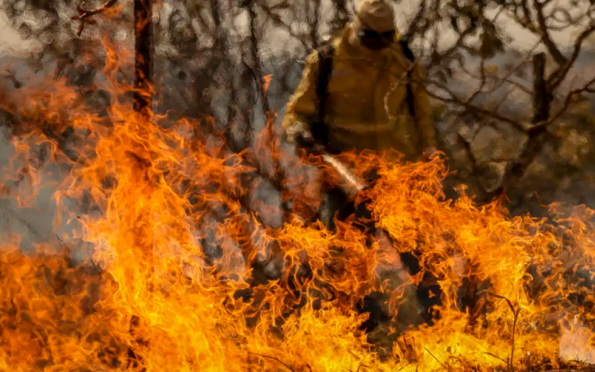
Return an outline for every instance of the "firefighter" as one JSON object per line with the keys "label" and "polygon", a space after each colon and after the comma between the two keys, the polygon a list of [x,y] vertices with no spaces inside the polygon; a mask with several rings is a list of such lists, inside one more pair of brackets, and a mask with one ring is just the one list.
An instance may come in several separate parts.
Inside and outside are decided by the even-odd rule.
{"label": "firefighter", "polygon": [[[435,129],[430,119],[429,98],[422,85],[422,72],[406,43],[401,41],[395,24],[393,7],[385,0],[362,0],[359,5],[354,20],[347,25],[338,37],[330,41],[328,46],[313,52],[307,57],[301,81],[289,102],[283,122],[287,141],[307,150],[311,149],[317,144],[322,144],[328,152],[335,154],[351,150],[379,150],[394,149],[403,155],[405,160],[418,160],[422,154],[435,152]],[[340,220],[355,212],[349,202],[349,198],[336,188],[326,189],[326,197],[316,216],[330,229],[334,229],[334,218],[337,213]]]}
{"label": "firefighter", "polygon": [[[315,142],[323,142],[329,152],[336,153],[352,150],[380,150],[393,149],[403,154],[406,160],[416,160],[425,152],[435,152],[435,130],[430,120],[429,99],[421,83],[422,72],[419,65],[415,63],[405,43],[399,42],[399,35],[394,20],[394,11],[391,5],[384,0],[361,0],[355,19],[345,27],[340,36],[330,42],[332,49],[332,67],[324,67],[319,49],[307,57],[301,81],[289,102],[283,124],[288,142],[294,143],[299,147],[308,148]],[[321,74],[326,75],[322,80],[327,84],[323,92],[319,91]]]}
{"label": "firefighter", "polygon": [[[405,42],[401,41],[395,24],[393,7],[385,0],[361,0],[355,17],[329,45],[312,53],[307,57],[301,81],[289,102],[283,122],[286,139],[300,148],[310,150],[323,145],[326,151],[333,154],[349,151],[374,150],[378,151],[394,149],[403,155],[404,160],[416,161],[424,154],[434,153],[436,144],[434,127],[430,119],[429,98],[422,84],[422,72]],[[359,211],[340,189],[335,188],[328,191],[326,200],[321,207],[317,216],[329,229],[334,230],[334,218],[343,219]],[[375,329],[386,316],[387,294],[378,294],[378,298],[368,297],[362,311],[370,313],[369,324],[364,324],[369,332]],[[391,264],[377,270],[379,276],[390,281],[393,289],[402,283],[402,265],[398,257],[392,257]],[[428,305],[406,311],[408,324],[420,322],[419,317],[429,320]],[[392,256],[398,253],[384,242],[379,249]],[[365,219],[369,219],[369,211],[364,211]],[[410,272],[413,265],[405,261]],[[368,231],[374,234],[378,231]]]}

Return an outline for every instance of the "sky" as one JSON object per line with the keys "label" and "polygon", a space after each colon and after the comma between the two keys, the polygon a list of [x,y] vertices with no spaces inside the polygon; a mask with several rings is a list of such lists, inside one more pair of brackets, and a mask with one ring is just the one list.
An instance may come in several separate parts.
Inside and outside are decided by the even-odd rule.
{"label": "sky", "polygon": [[[29,44],[20,37],[17,31],[10,27],[6,14],[0,10],[0,54],[10,53],[12,51],[23,51]],[[505,30],[513,39],[513,43],[522,47],[529,47],[536,41],[535,36],[523,29],[512,21],[504,21],[503,25]],[[420,0],[411,0],[407,1],[401,1],[402,4],[396,7],[396,16],[398,25],[404,25],[414,12],[416,5]],[[570,45],[576,30],[570,29],[553,34],[553,38],[562,46],[566,45]],[[557,4],[570,7],[571,0],[556,0]],[[285,43],[277,37],[275,37],[280,47]],[[323,5],[323,8],[328,8],[328,5]],[[168,5],[163,8],[167,11]],[[330,3],[328,0],[322,2]]]}
{"label": "sky", "polygon": [[0,11],[0,55],[9,53],[12,51],[17,51],[22,48],[21,46],[23,41],[17,31],[12,28],[9,24],[7,16],[4,12]]}

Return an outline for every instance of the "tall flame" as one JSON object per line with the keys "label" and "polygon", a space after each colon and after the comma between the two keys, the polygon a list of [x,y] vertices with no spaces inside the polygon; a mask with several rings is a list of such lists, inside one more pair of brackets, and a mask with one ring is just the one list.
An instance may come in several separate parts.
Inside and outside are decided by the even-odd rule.
{"label": "tall flame", "polygon": [[[108,120],[87,107],[76,92],[62,80],[52,81],[34,90],[20,89],[7,106],[27,128],[12,141],[15,151],[13,180],[20,181],[18,190],[4,196],[30,200],[41,186],[35,149],[50,148],[48,160],[70,171],[54,195],[68,221],[56,220],[56,228],[65,223],[80,226],[75,235],[94,247],[93,261],[96,266],[73,267],[66,256],[47,245],[38,245],[33,256],[18,252],[18,241],[6,242],[0,252],[0,370],[23,371],[143,370],[148,371],[428,371],[446,369],[450,371],[493,370],[511,365],[528,367],[547,359],[555,366],[560,357],[576,355],[592,359],[593,297],[594,230],[592,209],[577,208],[553,221],[509,216],[498,201],[480,208],[465,194],[455,202],[443,200],[441,182],[447,171],[439,156],[427,162],[401,164],[392,153],[345,154],[341,159],[354,165],[360,175],[376,167],[381,177],[372,189],[363,192],[370,200],[374,218],[393,241],[379,240],[369,245],[364,234],[349,223],[339,223],[335,233],[317,224],[309,225],[296,216],[277,229],[263,227],[256,212],[246,210],[245,175],[255,170],[244,160],[255,155],[260,161],[273,151],[265,135],[254,153],[227,153],[222,138],[201,138],[193,120],[181,120],[173,125],[162,125],[168,119],[154,116],[149,120],[135,113],[125,94],[131,87],[115,78],[123,57],[110,46],[105,70],[111,99]],[[365,296],[382,290],[389,296],[390,317],[407,321],[408,291],[429,275],[434,279],[442,303],[434,309],[434,322],[405,329],[380,328],[393,344],[382,353],[361,327],[369,315],[357,311]],[[419,257],[420,271],[391,282],[379,273],[401,272],[398,254],[408,252]],[[257,262],[274,263],[277,258],[282,275],[273,279],[253,277],[252,267]],[[57,134],[70,128],[80,140],[68,145]],[[304,189],[304,179],[290,179],[286,183]],[[282,153],[284,163],[299,164],[291,155]],[[315,195],[296,200],[306,206]]]}

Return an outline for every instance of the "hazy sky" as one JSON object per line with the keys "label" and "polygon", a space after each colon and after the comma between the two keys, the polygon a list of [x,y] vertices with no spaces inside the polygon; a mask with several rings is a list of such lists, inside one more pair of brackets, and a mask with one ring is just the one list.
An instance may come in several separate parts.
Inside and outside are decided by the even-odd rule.
{"label": "hazy sky", "polygon": [[8,24],[8,20],[6,15],[4,12],[0,12],[0,53],[5,53],[11,50],[16,50],[20,49],[19,45],[22,41],[22,40],[18,33]]}
{"label": "hazy sky", "polygon": [[[7,17],[4,12],[0,12],[0,54],[10,53],[10,51],[23,51],[30,44],[22,40],[18,33],[9,25]],[[505,31],[514,39],[514,43],[520,46],[529,47],[536,41],[535,37],[511,21],[504,21]],[[420,0],[403,1],[396,9],[397,19],[398,24],[402,25],[407,23],[407,20],[415,9],[416,3]],[[553,35],[556,41],[562,46],[570,46],[571,42],[576,30],[568,30]],[[570,7],[570,0],[557,0],[557,4]]]}
{"label": "hazy sky", "polygon": [[3,51],[9,48],[14,46],[10,44],[15,44],[18,40],[18,36],[7,24],[7,19],[6,14],[0,12],[0,51]]}

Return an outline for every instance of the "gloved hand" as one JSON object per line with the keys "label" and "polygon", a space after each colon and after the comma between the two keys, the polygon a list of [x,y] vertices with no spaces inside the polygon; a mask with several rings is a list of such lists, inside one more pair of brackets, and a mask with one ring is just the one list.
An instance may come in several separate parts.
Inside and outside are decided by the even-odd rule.
{"label": "gloved hand", "polygon": [[311,150],[315,147],[316,143],[315,139],[310,131],[305,130],[296,134],[295,138],[296,146],[307,150]]}
{"label": "gloved hand", "polygon": [[422,154],[422,159],[425,160],[429,160],[432,156],[433,155],[437,153],[439,151],[433,146],[432,146],[425,149]]}
{"label": "gloved hand", "polygon": [[313,136],[308,124],[302,121],[295,120],[286,130],[286,134],[288,142],[293,143],[299,148],[303,149],[309,152],[316,146],[316,142]]}

